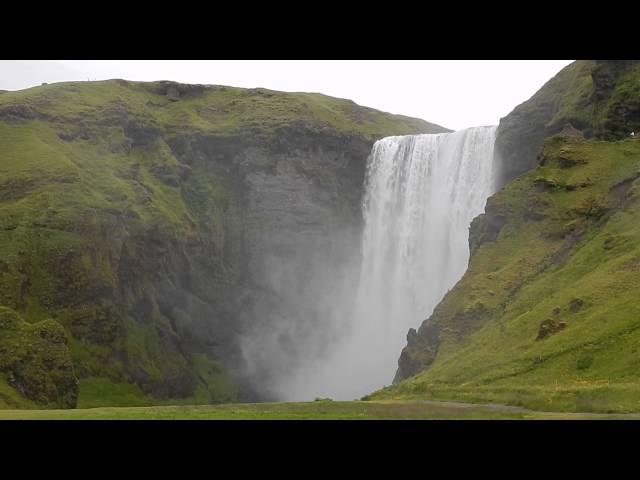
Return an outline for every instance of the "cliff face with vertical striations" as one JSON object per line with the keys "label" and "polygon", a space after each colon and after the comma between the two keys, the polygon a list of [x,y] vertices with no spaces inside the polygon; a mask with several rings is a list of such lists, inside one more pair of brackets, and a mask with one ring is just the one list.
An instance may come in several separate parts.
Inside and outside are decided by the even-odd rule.
{"label": "cliff face with vertical striations", "polygon": [[[162,402],[212,402],[268,396],[259,378],[264,372],[248,369],[241,339],[272,323],[298,305],[294,296],[309,289],[299,272],[319,267],[318,257],[340,264],[344,249],[335,242],[353,245],[359,228],[361,189],[367,155],[374,141],[385,135],[447,131],[421,120],[392,115],[319,94],[290,94],[262,89],[245,90],[230,87],[176,84],[169,82],[140,83],[114,80],[47,85],[18,92],[4,92],[0,97],[0,303],[15,321],[15,332],[0,330],[0,406],[50,405],[56,406],[137,405]],[[36,335],[40,349],[56,361],[8,349],[13,339]],[[293,345],[304,331],[280,336],[278,346]]]}

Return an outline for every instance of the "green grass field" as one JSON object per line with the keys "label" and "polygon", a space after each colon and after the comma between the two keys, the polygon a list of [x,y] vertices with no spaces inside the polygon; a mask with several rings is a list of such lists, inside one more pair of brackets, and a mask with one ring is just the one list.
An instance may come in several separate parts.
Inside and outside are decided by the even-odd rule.
{"label": "green grass field", "polygon": [[385,402],[341,401],[317,401],[315,402],[240,404],[189,406],[119,407],[59,410],[0,410],[0,420],[374,420],[378,419],[395,420],[442,420],[446,419],[467,420],[499,420],[520,419],[527,420],[554,419],[558,420],[577,419],[640,419],[640,414],[599,414],[577,413],[537,412],[499,405],[470,404],[446,402],[414,402],[392,401]]}

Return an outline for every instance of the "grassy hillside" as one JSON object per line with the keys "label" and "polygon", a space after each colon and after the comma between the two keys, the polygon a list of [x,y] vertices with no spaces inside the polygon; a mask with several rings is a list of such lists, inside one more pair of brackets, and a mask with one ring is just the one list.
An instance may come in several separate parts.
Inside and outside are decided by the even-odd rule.
{"label": "grassy hillside", "polygon": [[487,213],[474,221],[470,241],[473,253],[467,273],[424,323],[404,351],[400,361],[403,381],[373,394],[371,399],[426,398],[500,402],[542,410],[620,412],[640,410],[640,203],[640,141],[631,139],[612,142],[589,140],[573,135],[558,135],[546,140],[541,156],[543,164],[516,179],[488,200]]}
{"label": "grassy hillside", "polygon": [[[63,327],[50,319],[31,324],[24,321],[16,312],[4,307],[0,307],[0,373],[0,401],[0,407],[10,407],[33,408],[37,403],[53,408],[75,406],[78,390],[70,353],[67,347],[67,340]],[[29,401],[24,398],[32,398],[34,402]]]}
{"label": "grassy hillside", "polygon": [[[15,92],[4,92],[0,97],[0,305],[16,311],[27,325],[59,325],[64,329],[65,347],[71,353],[73,374],[80,381],[69,401],[59,401],[59,392],[43,380],[42,389],[22,388],[0,376],[0,407],[37,404],[67,406],[86,406],[113,405],[147,405],[166,401],[204,403],[236,400],[239,391],[223,361],[240,326],[233,316],[237,306],[229,292],[236,288],[242,275],[242,187],[234,158],[255,157],[256,146],[269,145],[269,155],[278,156],[294,148],[316,148],[309,138],[331,138],[336,145],[352,137],[368,143],[384,135],[446,131],[441,127],[413,118],[391,115],[324,95],[157,82],[145,83],[114,80],[51,84]],[[15,332],[0,330],[0,374],[16,379],[22,353],[11,350],[18,336],[32,335],[25,325]],[[37,367],[63,391],[67,382],[47,371],[46,362]],[[55,340],[41,338],[47,348],[58,348]],[[338,173],[324,172],[331,181]]]}
{"label": "grassy hillside", "polygon": [[496,142],[496,152],[502,161],[501,183],[505,183],[526,171],[537,166],[539,159],[538,155],[544,139],[559,132],[569,124],[583,132],[585,137],[603,140],[616,140],[628,137],[631,132],[640,130],[640,62],[636,60],[624,61],[597,61],[581,60],[573,63],[563,69],[528,100],[519,105],[500,122]]}
{"label": "grassy hillside", "polygon": [[398,134],[447,132],[445,128],[414,118],[391,114],[360,106],[349,100],[335,98],[315,93],[288,93],[259,88],[247,89],[223,86],[185,85],[168,82],[130,82],[123,79],[95,82],[74,82],[50,84],[14,92],[7,92],[0,97],[0,118],[14,118],[51,120],[68,123],[71,135],[82,131],[83,123],[99,123],[105,126],[126,115],[131,120],[146,120],[150,129],[188,130],[221,135],[269,134],[278,129],[301,126],[319,131],[329,130],[372,138]]}

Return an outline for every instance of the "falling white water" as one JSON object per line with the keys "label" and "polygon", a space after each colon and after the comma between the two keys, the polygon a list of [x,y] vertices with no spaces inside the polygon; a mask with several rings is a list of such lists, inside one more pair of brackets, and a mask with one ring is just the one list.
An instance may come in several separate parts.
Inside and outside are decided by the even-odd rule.
{"label": "falling white water", "polygon": [[493,154],[496,126],[471,128],[448,134],[420,135],[387,137],[375,143],[368,161],[363,209],[364,229],[362,240],[362,260],[357,292],[346,292],[347,299],[336,299],[341,339],[329,357],[305,368],[286,386],[291,398],[308,399],[319,396],[341,399],[355,399],[392,383],[400,353],[406,342],[408,328],[417,328],[465,272],[469,260],[468,231],[471,220],[484,211],[486,200],[494,191]]}
{"label": "falling white water", "polygon": [[365,225],[363,236],[363,260],[357,301],[354,334],[362,348],[367,350],[368,364],[362,372],[362,388],[371,390],[390,383],[397,367],[397,360],[405,342],[408,329],[417,327],[427,318],[444,295],[464,274],[469,260],[468,229],[472,219],[484,211],[486,200],[493,191],[493,151],[496,127],[477,127],[448,134],[393,137],[385,138],[375,144],[369,161],[363,210]]}

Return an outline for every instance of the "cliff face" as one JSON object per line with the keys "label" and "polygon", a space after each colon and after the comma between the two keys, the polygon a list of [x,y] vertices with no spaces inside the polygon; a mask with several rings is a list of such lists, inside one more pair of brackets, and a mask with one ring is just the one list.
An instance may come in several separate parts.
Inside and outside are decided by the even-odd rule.
{"label": "cliff face", "polygon": [[210,402],[259,397],[265,392],[257,387],[256,372],[248,370],[242,339],[278,320],[276,305],[298,305],[294,297],[308,286],[298,274],[322,256],[338,263],[349,248],[337,247],[336,242],[352,246],[359,227],[359,204],[366,159],[373,141],[385,135],[439,132],[446,129],[415,119],[385,114],[350,102],[314,94],[288,94],[260,89],[252,90],[162,82],[138,83],[116,80],[48,85],[18,92],[5,92],[0,99],[0,304],[20,314],[27,325],[60,325],[65,334],[39,340],[57,351],[68,375],[52,374],[52,362],[35,362],[33,367],[49,386],[40,391],[17,387],[19,357],[2,351],[0,404],[15,405],[33,403],[62,406],[112,404],[142,404],[167,400]]}
{"label": "cliff face", "polygon": [[[613,411],[638,410],[638,383],[638,303],[634,300],[640,292],[640,272],[635,266],[640,254],[639,220],[640,142],[624,131],[636,128],[633,114],[618,115],[620,111],[633,112],[639,97],[624,92],[640,92],[637,63],[619,65],[596,62],[578,62],[566,68],[530,100],[501,122],[498,134],[507,173],[504,181],[527,169],[487,201],[486,213],[475,219],[470,230],[471,259],[467,272],[418,330],[409,332],[407,345],[401,353],[395,385],[375,393],[373,398],[454,398],[515,404],[540,409]],[[575,86],[565,90],[557,89],[561,79]],[[583,80],[589,89],[573,90]],[[592,101],[608,109],[594,110]],[[561,132],[547,136],[556,129]]]}
{"label": "cliff face", "polygon": [[[291,127],[278,132],[277,136],[261,138],[192,139],[172,143],[177,158],[199,172],[211,167],[209,160],[225,151],[225,169],[216,172],[217,178],[228,178],[233,187],[226,188],[227,195],[237,207],[229,217],[232,223],[224,227],[225,233],[234,232],[235,238],[226,241],[230,249],[236,249],[236,255],[228,264],[234,270],[217,272],[227,283],[214,288],[221,297],[213,300],[216,305],[226,305],[227,329],[231,329],[226,338],[218,339],[217,344],[226,348],[224,356],[235,380],[240,382],[240,398],[244,400],[278,399],[278,393],[271,388],[272,384],[296,366],[314,336],[324,334],[315,322],[324,322],[318,306],[318,299],[329,292],[329,283],[358,252],[361,223],[360,200],[367,157],[371,147],[371,140],[355,135],[336,133],[314,133],[300,127]],[[205,274],[195,283],[211,289],[211,280]],[[203,324],[209,328],[216,327],[207,319]]]}

